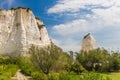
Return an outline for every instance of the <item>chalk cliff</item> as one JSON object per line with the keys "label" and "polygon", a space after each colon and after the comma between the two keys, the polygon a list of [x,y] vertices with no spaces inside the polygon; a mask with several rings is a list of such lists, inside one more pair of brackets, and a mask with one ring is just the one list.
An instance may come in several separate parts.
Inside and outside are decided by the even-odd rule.
{"label": "chalk cliff", "polygon": [[86,35],[85,35],[82,41],[81,50],[86,51],[92,50],[97,48],[96,41],[93,36],[89,33]]}
{"label": "chalk cliff", "polygon": [[5,10],[0,10],[0,54],[5,55],[12,55],[16,56],[21,55],[26,55],[26,53],[31,46],[31,45],[40,46],[38,47],[43,47],[47,46],[51,44],[51,42],[48,35],[46,28],[42,21],[38,19],[36,19],[32,11],[28,9],[18,8],[17,9]]}

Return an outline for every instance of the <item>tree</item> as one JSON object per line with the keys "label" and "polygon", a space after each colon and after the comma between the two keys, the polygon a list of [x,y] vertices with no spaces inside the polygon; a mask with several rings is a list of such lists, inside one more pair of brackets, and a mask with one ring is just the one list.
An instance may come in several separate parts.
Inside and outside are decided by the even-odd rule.
{"label": "tree", "polygon": [[110,60],[109,60],[111,71],[118,71],[120,68],[120,53],[118,52],[112,52],[111,57],[110,55]]}
{"label": "tree", "polygon": [[109,62],[108,64],[109,60],[109,56],[110,56],[108,51],[107,50],[98,48],[99,49],[89,51],[87,52],[81,51],[80,53],[76,55],[76,60],[83,65],[83,67],[89,71],[93,70],[93,69],[97,71],[101,71],[109,69]]}
{"label": "tree", "polygon": [[99,60],[100,56],[100,53],[99,55],[98,50],[92,50],[88,52],[83,52],[83,51],[79,54],[77,54],[76,58],[78,62],[80,62],[83,66],[85,68],[90,71],[94,69],[98,69],[96,67],[100,62],[100,58]]}
{"label": "tree", "polygon": [[55,45],[53,44],[51,44],[51,45],[45,48],[40,48],[33,46],[30,48],[29,53],[32,54],[31,59],[32,57],[32,61],[36,64],[37,64],[38,68],[40,68],[41,69],[43,73],[48,74],[56,61],[58,60],[60,54],[59,54],[62,50]]}

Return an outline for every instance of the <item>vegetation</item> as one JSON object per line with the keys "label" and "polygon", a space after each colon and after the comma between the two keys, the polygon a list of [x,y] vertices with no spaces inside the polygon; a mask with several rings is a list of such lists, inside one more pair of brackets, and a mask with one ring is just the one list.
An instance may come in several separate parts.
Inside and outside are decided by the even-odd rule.
{"label": "vegetation", "polygon": [[38,17],[36,17],[34,18],[40,20],[40,18]]}
{"label": "vegetation", "polygon": [[119,71],[120,67],[120,53],[118,52],[108,52],[107,50],[103,49],[97,49],[95,50],[94,50],[87,52],[82,51],[76,55],[76,59],[81,65],[82,63],[82,65],[86,70],[91,71],[93,70],[101,72],[106,72]]}
{"label": "vegetation", "polygon": [[[32,77],[32,80],[119,80],[119,76],[113,77],[116,75],[112,74],[108,74],[108,73],[113,72],[119,72],[120,68],[120,53],[118,52],[110,52],[104,49],[98,49],[87,52],[81,51],[79,53],[70,51],[68,53],[64,52],[58,47],[52,43],[53,44],[45,48],[40,48],[33,46],[30,48],[29,53],[32,56],[28,57],[18,57],[14,58],[8,57],[0,57],[0,80],[10,80],[12,76],[14,76],[16,72],[17,72],[19,68],[23,74],[27,75]],[[107,73],[104,73],[105,72]]]}
{"label": "vegetation", "polygon": [[42,28],[46,25],[43,25],[45,24],[41,25],[37,23],[39,30],[41,30],[41,28]]}
{"label": "vegetation", "polygon": [[28,12],[32,9],[28,8],[22,7],[19,7],[15,8],[10,8],[10,10],[22,9],[26,9],[27,13]]}
{"label": "vegetation", "polygon": [[10,10],[16,10],[16,8],[10,8]]}
{"label": "vegetation", "polygon": [[8,57],[4,57],[0,56],[0,80],[10,80],[11,76],[14,76],[17,70],[18,70],[18,66],[17,65],[16,66],[17,62],[16,58],[13,59],[12,57],[11,59]]}
{"label": "vegetation", "polygon": [[[31,47],[29,53],[32,54],[32,59],[31,57],[32,61],[33,62],[37,65],[38,69],[42,70],[43,73],[48,74],[49,74],[50,71],[57,71],[61,68],[55,64],[60,63],[61,63],[62,66],[62,64],[59,59],[61,58],[59,57],[64,57],[61,55],[65,55],[64,54],[61,49],[53,44],[52,45],[47,47],[44,49],[40,48],[42,49],[39,49],[33,46]],[[56,68],[57,66],[57,70]]]}

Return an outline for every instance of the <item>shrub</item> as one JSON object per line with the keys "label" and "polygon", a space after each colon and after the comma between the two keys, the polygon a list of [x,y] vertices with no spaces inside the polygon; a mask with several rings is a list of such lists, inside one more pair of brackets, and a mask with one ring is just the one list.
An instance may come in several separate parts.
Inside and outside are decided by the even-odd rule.
{"label": "shrub", "polygon": [[16,10],[16,8],[10,8],[10,10]]}
{"label": "shrub", "polygon": [[21,57],[19,60],[19,61],[18,65],[21,70],[21,72],[29,76],[32,74],[30,73],[34,71],[34,66],[32,64],[32,62],[31,62],[29,57]]}
{"label": "shrub", "polygon": [[58,74],[56,73],[50,73],[48,76],[48,80],[59,80]]}
{"label": "shrub", "polygon": [[76,59],[81,65],[82,63],[82,65],[86,70],[91,71],[93,70],[101,72],[106,72],[115,71],[119,71],[120,67],[120,53],[118,52],[111,52],[111,53],[108,51],[104,49],[101,49],[97,48],[99,49],[89,51],[87,52],[82,51],[76,55]]}
{"label": "shrub", "polygon": [[27,8],[27,12],[28,12],[32,9],[29,8]]}
{"label": "shrub", "polygon": [[0,64],[18,64],[19,62],[19,58],[18,57],[12,58],[8,57],[4,57],[0,56]]}
{"label": "shrub", "polygon": [[80,78],[80,80],[111,80],[109,77],[105,76],[103,76],[103,75],[99,73],[90,72],[88,73],[83,73]]}
{"label": "shrub", "polygon": [[70,80],[70,77],[68,73],[66,72],[61,72],[59,75],[59,80]]}
{"label": "shrub", "polygon": [[3,71],[4,69],[4,65],[0,65],[0,71]]}
{"label": "shrub", "polygon": [[31,77],[32,75],[33,80],[47,80],[47,76],[45,74],[38,72],[32,72]]}
{"label": "shrub", "polygon": [[70,65],[66,65],[65,68],[68,72],[74,72],[78,74],[80,74],[85,71],[87,71],[85,69],[80,63],[76,62],[74,64]]}
{"label": "shrub", "polygon": [[48,74],[49,74],[49,73],[53,67],[53,66],[57,64],[55,64],[56,62],[57,61],[58,61],[59,56],[61,52],[61,50],[53,44],[52,44],[46,48],[42,49],[44,48],[38,48],[34,46],[31,47],[29,51],[29,54],[33,54],[32,55],[31,59],[32,57],[32,62],[37,65],[37,67],[41,70],[42,70],[43,73]]}
{"label": "shrub", "polygon": [[10,64],[6,66],[6,72],[10,72],[12,77],[13,76],[14,76],[18,69],[18,66],[16,65]]}
{"label": "shrub", "polygon": [[11,80],[11,76],[14,76],[18,69],[18,66],[16,65],[10,64],[6,64],[8,65],[4,65],[4,70],[1,70],[0,73],[0,80]]}

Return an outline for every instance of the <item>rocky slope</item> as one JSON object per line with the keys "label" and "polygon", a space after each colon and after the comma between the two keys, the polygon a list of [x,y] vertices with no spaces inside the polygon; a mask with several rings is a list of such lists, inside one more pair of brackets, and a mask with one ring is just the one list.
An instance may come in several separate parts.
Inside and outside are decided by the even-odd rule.
{"label": "rocky slope", "polygon": [[97,48],[96,41],[93,36],[89,33],[86,35],[85,35],[82,41],[81,50],[86,51],[92,50]]}
{"label": "rocky slope", "polygon": [[47,46],[51,44],[51,42],[48,36],[48,34],[45,26],[41,20],[35,18],[35,17],[32,11],[28,9],[18,8],[17,9],[5,10],[0,10],[0,54],[5,55],[11,55],[15,56],[22,55],[26,55],[26,53],[31,46],[32,45],[38,46],[41,47]]}

